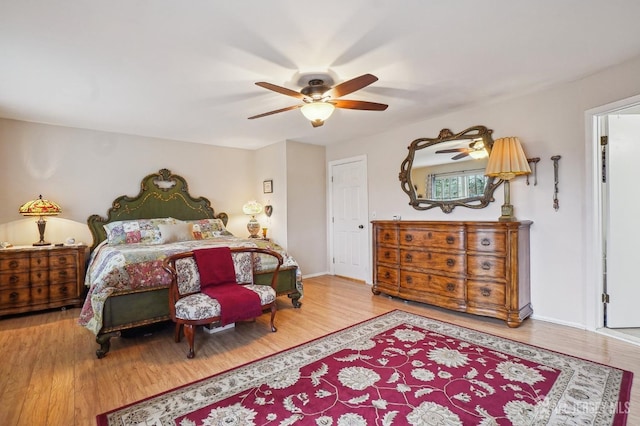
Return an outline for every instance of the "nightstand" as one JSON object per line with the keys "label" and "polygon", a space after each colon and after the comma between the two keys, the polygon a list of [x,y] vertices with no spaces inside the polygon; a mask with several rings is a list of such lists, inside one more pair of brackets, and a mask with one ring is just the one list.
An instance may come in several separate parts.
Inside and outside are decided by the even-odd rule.
{"label": "nightstand", "polygon": [[85,244],[59,247],[53,246],[40,247],[24,246],[0,249],[0,316],[68,306],[80,307],[83,302],[83,288],[85,264],[88,253],[88,248]]}

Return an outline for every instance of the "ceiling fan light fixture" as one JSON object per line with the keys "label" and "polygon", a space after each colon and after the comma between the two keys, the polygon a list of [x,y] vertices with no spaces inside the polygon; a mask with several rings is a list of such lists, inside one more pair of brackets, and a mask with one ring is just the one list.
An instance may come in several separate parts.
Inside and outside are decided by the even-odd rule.
{"label": "ceiling fan light fixture", "polygon": [[333,104],[326,102],[312,102],[308,103],[301,107],[301,112],[309,121],[314,122],[323,122],[331,116],[335,108]]}
{"label": "ceiling fan light fixture", "polygon": [[470,157],[471,157],[474,159],[478,159],[487,158],[488,156],[488,154],[486,150],[484,149],[480,149],[482,150],[475,150],[471,151],[468,153]]}

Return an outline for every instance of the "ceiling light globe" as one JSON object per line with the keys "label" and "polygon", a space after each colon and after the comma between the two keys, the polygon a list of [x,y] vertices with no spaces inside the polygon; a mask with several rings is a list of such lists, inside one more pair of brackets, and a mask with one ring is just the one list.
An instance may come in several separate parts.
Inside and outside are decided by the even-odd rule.
{"label": "ceiling light globe", "polygon": [[309,120],[313,122],[318,121],[324,121],[329,118],[332,114],[335,108],[333,104],[326,102],[312,102],[304,105],[301,109],[302,114]]}

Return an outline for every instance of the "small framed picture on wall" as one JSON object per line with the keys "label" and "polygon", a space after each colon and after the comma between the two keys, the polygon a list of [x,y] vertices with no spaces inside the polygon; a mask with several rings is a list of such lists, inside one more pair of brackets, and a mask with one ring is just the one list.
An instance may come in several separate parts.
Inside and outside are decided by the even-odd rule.
{"label": "small framed picture on wall", "polygon": [[263,183],[263,193],[272,193],[273,191],[273,181],[271,180],[264,180]]}

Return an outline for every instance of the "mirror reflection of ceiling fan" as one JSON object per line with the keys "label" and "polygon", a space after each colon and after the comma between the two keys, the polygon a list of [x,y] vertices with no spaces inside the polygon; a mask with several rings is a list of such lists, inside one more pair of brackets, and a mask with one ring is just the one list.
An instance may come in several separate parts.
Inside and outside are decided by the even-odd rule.
{"label": "mirror reflection of ceiling fan", "polygon": [[469,144],[469,148],[455,148],[449,149],[439,150],[435,152],[436,154],[445,153],[459,153],[451,158],[453,160],[458,160],[469,156],[474,159],[478,159],[487,157],[488,153],[486,149],[482,140],[478,139],[479,140],[474,140]]}
{"label": "mirror reflection of ceiling fan", "polygon": [[332,87],[326,84],[322,78],[313,78],[309,80],[308,85],[299,92],[294,91],[290,89],[265,82],[256,82],[255,84],[266,89],[302,100],[301,104],[280,109],[249,117],[249,120],[295,109],[300,109],[304,116],[311,121],[313,127],[323,126],[325,120],[329,118],[335,108],[360,110],[381,111],[386,110],[389,105],[378,103],[355,100],[337,99],[361,89],[375,82],[379,79],[371,74],[365,74]]}

